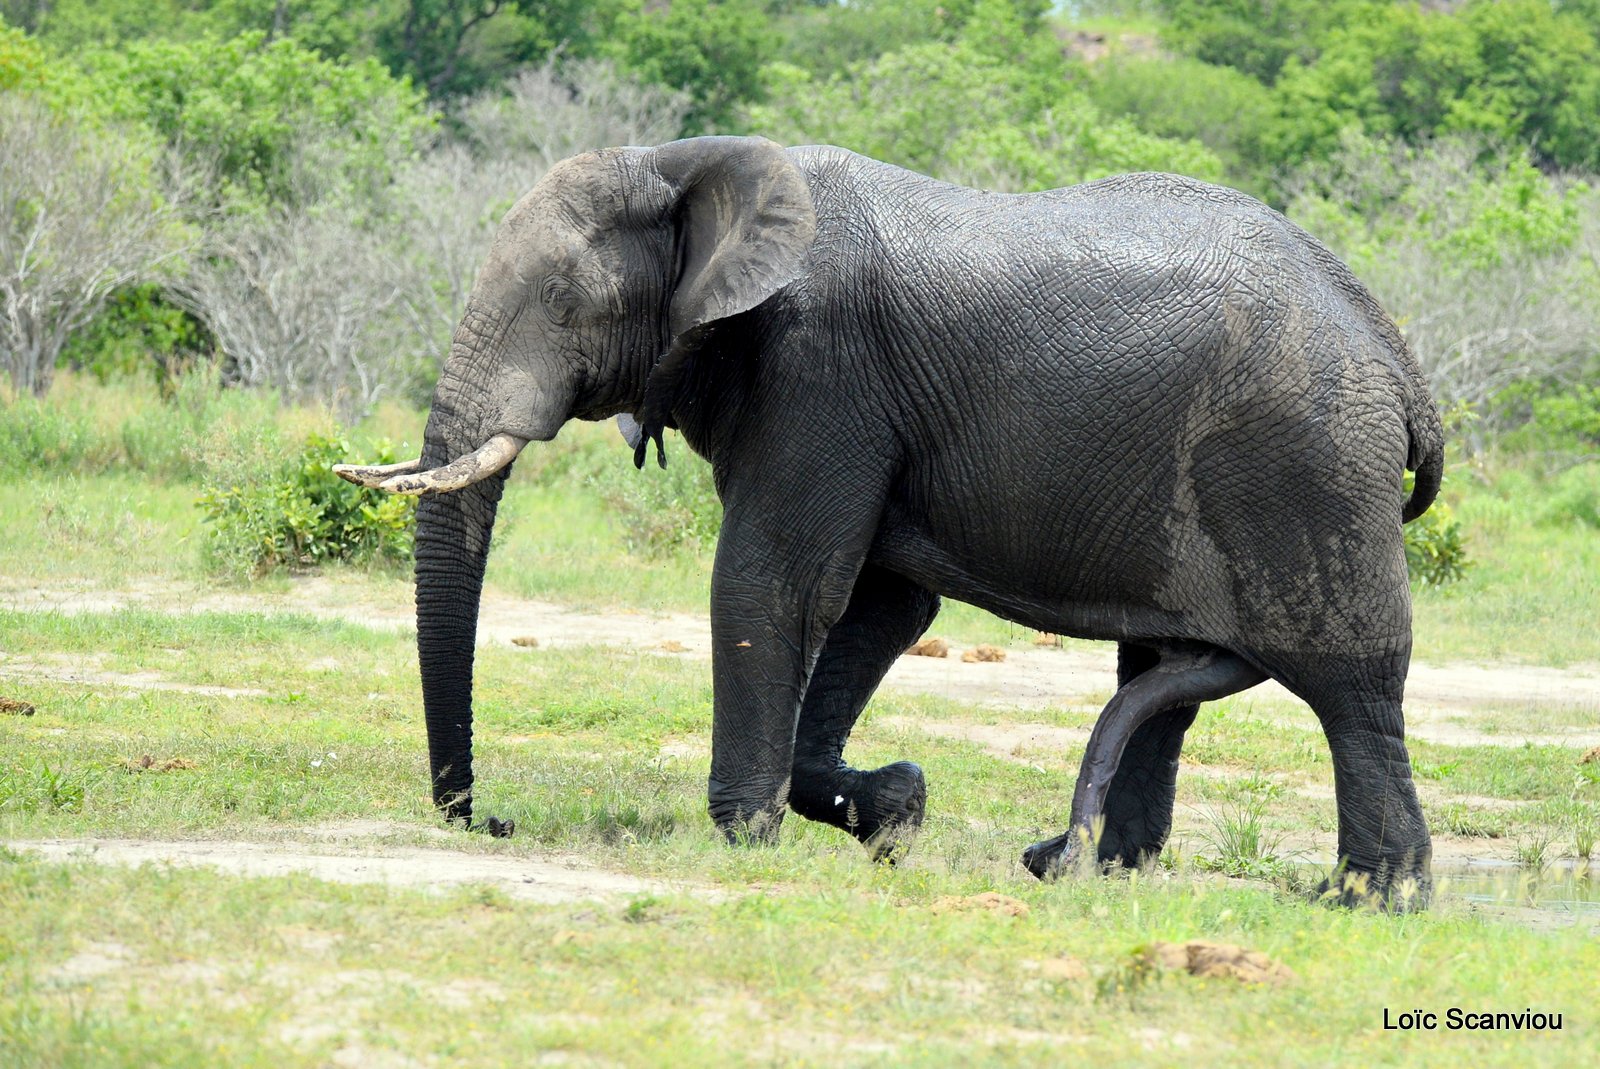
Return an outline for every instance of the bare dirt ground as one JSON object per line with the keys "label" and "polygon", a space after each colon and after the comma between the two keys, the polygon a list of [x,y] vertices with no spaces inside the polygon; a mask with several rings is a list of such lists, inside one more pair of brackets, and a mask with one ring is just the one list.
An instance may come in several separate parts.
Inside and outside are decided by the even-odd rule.
{"label": "bare dirt ground", "polygon": [[491,887],[510,898],[545,904],[677,893],[716,897],[710,888],[640,878],[602,868],[570,855],[516,856],[410,845],[419,835],[447,842],[458,841],[449,831],[378,821],[353,821],[288,831],[272,841],[92,839],[11,840],[3,845],[60,862],[80,861],[135,866],[150,864],[208,868],[239,877],[274,877],[301,874],[332,882],[375,884],[438,891],[464,886]]}

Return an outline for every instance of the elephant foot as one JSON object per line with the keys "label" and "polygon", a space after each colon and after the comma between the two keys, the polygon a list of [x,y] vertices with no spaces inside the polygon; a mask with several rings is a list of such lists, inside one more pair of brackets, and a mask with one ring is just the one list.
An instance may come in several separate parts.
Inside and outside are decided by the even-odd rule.
{"label": "elephant foot", "polygon": [[1390,913],[1421,912],[1429,907],[1433,890],[1431,872],[1427,866],[1381,864],[1370,869],[1345,861],[1327,878],[1321,881],[1311,896],[1313,901],[1337,908],[1367,909]]}
{"label": "elephant foot", "polygon": [[515,830],[514,820],[502,820],[492,815],[479,822],[473,819],[472,796],[469,789],[448,793],[436,793],[435,805],[447,825],[457,827],[472,833],[486,834],[493,838],[511,838]]}
{"label": "elephant foot", "polygon": [[899,762],[865,773],[862,777],[868,820],[858,819],[857,827],[847,829],[865,846],[872,861],[893,864],[909,850],[919,831],[925,815],[926,803],[925,778],[919,766],[909,762]]}
{"label": "elephant foot", "polygon": [[481,822],[469,823],[467,828],[468,832],[486,834],[493,838],[509,838],[514,835],[515,827],[514,820],[502,820],[491,815]]}
{"label": "elephant foot", "polygon": [[927,793],[924,773],[912,762],[898,762],[867,772],[841,766],[828,773],[798,777],[790,806],[801,816],[842,829],[864,844],[871,859],[892,864],[908,850],[924,819]]}
{"label": "elephant foot", "polygon": [[758,811],[747,817],[741,815],[728,819],[714,819],[717,827],[728,844],[734,846],[774,846],[778,844],[784,810],[780,809],[774,810]]}
{"label": "elephant foot", "polygon": [[709,784],[709,811],[713,821],[730,845],[745,846],[776,845],[789,798],[789,781],[786,777],[780,782],[770,783],[736,795],[730,787],[714,779]]}
{"label": "elephant foot", "polygon": [[1084,859],[1093,854],[1092,838],[1086,829],[1076,827],[1058,836],[1033,844],[1024,851],[1021,860],[1024,867],[1039,880],[1050,880],[1076,873],[1084,867]]}

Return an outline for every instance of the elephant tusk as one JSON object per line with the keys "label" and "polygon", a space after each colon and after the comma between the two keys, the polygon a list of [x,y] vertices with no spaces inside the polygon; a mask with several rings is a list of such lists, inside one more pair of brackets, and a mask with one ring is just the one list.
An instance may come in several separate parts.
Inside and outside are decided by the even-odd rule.
{"label": "elephant tusk", "polygon": [[393,493],[415,496],[456,491],[483,480],[504,468],[514,460],[528,440],[504,433],[495,435],[476,450],[459,458],[444,466],[423,472],[398,474],[377,484],[377,488]]}
{"label": "elephant tusk", "polygon": [[339,464],[332,467],[333,473],[350,482],[371,488],[379,488],[383,482],[395,476],[413,473],[421,469],[421,460],[419,458],[410,461],[380,466],[370,466]]}

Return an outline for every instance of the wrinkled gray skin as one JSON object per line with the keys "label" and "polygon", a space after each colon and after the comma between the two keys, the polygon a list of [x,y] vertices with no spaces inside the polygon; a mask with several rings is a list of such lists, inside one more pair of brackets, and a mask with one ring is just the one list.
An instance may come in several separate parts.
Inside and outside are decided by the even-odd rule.
{"label": "wrinkled gray skin", "polygon": [[[1411,650],[1410,601],[1400,524],[1425,510],[1438,488],[1443,436],[1425,381],[1395,327],[1340,261],[1285,218],[1243,194],[1171,175],[1133,174],[1032,196],[996,195],[948,185],[832,147],[784,150],[761,139],[709,138],[581,155],[557,166],[506,215],[456,334],[427,425],[424,467],[443,465],[500,432],[547,441],[569,420],[624,415],[635,439],[673,426],[712,466],[725,513],[712,584],[714,711],[709,812],[731,838],[775,836],[784,809],[848,829],[881,855],[921,821],[926,789],[915,764],[856,771],[841,760],[851,728],[888,667],[929,625],[946,595],[1043,631],[1119,642],[1119,688],[1090,740],[1065,833],[1026,851],[1026,867],[1043,877],[1076,860],[1090,829],[1099,860],[1132,862],[1159,851],[1170,830],[1179,749],[1201,703],[1274,678],[1308,702],[1322,722],[1334,761],[1341,855],[1381,893],[1414,876],[1426,894],[1430,841],[1411,781],[1400,703]],[[466,489],[421,499],[416,537],[418,637],[436,803],[453,819],[470,821],[473,645],[483,570],[506,470]],[[1409,504],[1401,488],[1406,468],[1419,472]]]}

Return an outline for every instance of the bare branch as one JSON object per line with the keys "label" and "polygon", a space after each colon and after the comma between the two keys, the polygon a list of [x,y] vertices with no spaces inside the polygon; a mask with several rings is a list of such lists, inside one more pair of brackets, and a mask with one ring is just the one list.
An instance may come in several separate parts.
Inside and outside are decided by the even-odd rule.
{"label": "bare branch", "polygon": [[20,94],[0,94],[0,203],[0,357],[15,389],[41,395],[49,389],[59,353],[72,333],[90,320],[114,290],[135,281],[165,278],[193,241],[193,231],[181,222],[181,185],[163,188],[163,161],[154,149],[114,130],[84,130],[38,101]]}

